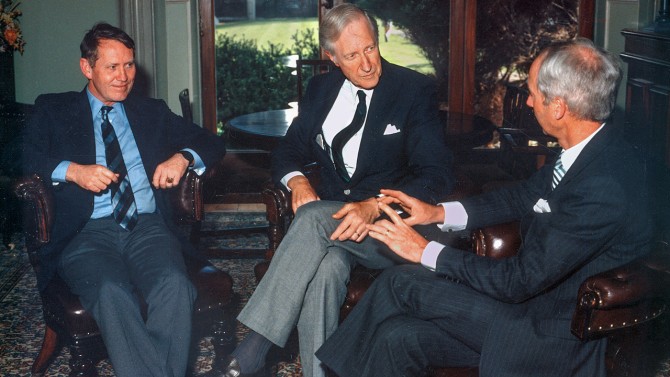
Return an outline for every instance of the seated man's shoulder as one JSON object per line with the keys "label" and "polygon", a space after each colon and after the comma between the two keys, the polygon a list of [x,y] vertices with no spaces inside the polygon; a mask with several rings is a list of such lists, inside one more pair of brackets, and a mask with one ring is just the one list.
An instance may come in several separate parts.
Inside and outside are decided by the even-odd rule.
{"label": "seated man's shoulder", "polygon": [[81,96],[81,92],[69,91],[71,92],[53,93],[41,94],[36,98],[35,103],[37,105],[44,105],[66,103],[71,102],[80,96]]}

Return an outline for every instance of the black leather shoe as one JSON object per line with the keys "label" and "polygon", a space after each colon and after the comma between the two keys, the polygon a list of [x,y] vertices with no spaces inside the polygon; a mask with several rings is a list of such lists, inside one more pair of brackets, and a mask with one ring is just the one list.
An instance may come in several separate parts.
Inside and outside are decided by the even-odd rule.
{"label": "black leather shoe", "polygon": [[263,366],[260,370],[250,374],[243,374],[240,367],[239,363],[235,357],[228,356],[224,364],[225,365],[220,377],[266,377],[269,375]]}

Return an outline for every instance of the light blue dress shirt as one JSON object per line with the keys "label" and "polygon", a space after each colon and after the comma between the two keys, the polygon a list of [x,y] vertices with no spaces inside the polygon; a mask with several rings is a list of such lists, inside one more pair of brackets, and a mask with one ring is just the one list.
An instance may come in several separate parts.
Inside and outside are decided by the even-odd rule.
{"label": "light blue dress shirt", "polygon": [[[156,209],[155,201],[151,185],[145,169],[133,134],[122,103],[117,102],[112,106],[113,110],[109,112],[109,119],[116,133],[119,142],[138,210],[138,213],[154,213]],[[87,93],[93,116],[96,160],[97,165],[107,166],[104,143],[101,130],[102,120],[101,110],[103,103],[90,93],[87,88]],[[94,196],[94,209],[91,218],[96,219],[111,216],[113,212],[110,189]],[[71,161],[62,161],[56,168],[52,174],[52,182],[65,182],[65,176]],[[184,148],[194,156],[194,164],[192,168],[196,170],[204,170],[204,164],[196,152]]]}

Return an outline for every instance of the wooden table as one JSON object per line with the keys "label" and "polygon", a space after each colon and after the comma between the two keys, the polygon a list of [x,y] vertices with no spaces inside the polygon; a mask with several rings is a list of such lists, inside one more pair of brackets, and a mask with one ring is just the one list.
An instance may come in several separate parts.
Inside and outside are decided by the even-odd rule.
{"label": "wooden table", "polygon": [[[271,150],[276,146],[279,139],[285,135],[292,121],[297,115],[297,109],[284,109],[282,110],[272,110],[243,115],[232,119],[227,124],[228,136],[234,143],[264,150]],[[485,118],[478,116],[446,111],[440,111],[440,118],[445,126],[445,133],[447,144],[454,152],[459,153],[488,143],[493,138],[493,132],[496,128],[495,124]]]}

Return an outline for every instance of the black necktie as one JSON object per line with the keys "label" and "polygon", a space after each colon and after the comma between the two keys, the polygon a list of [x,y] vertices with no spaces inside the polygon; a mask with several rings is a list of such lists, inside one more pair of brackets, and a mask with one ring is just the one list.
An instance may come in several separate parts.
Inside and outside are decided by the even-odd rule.
{"label": "black necktie", "polygon": [[105,146],[106,159],[108,168],[119,175],[118,182],[110,184],[113,210],[113,216],[117,223],[123,228],[131,231],[137,223],[137,208],[125,165],[117,136],[108,118],[108,113],[114,108],[107,106],[103,106],[101,110],[102,118],[102,135]]}
{"label": "black necktie", "polygon": [[339,175],[345,182],[349,182],[350,178],[345,166],[342,155],[343,149],[346,144],[361,128],[364,122],[367,110],[364,91],[358,89],[357,93],[359,100],[354,116],[350,124],[342,130],[333,138],[332,145],[332,152],[336,170]]}

